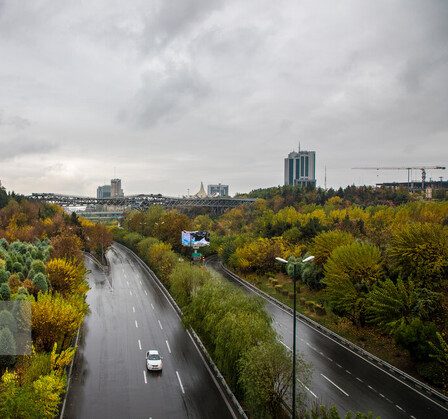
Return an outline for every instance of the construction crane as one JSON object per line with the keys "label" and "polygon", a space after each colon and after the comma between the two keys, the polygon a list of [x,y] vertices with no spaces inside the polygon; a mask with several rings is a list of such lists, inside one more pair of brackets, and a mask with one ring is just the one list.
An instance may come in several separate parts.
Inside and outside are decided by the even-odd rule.
{"label": "construction crane", "polygon": [[407,170],[408,178],[408,188],[410,189],[411,178],[411,174],[412,170],[421,170],[422,186],[422,190],[424,190],[426,178],[426,170],[445,170],[447,167],[439,166],[422,166],[412,167],[407,167],[355,167],[351,169],[360,170],[378,170],[376,171],[383,170]]}

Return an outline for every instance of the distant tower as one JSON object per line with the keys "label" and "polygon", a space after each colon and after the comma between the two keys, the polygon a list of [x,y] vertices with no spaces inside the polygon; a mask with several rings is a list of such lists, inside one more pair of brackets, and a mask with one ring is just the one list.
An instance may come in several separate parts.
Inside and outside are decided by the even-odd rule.
{"label": "distant tower", "polygon": [[196,197],[201,198],[206,198],[207,196],[207,194],[204,188],[203,183],[202,181],[201,183],[199,192],[195,194]]}
{"label": "distant tower", "polygon": [[124,195],[123,190],[121,187],[121,179],[116,178],[111,180],[111,196],[112,198],[117,197],[123,197]]}
{"label": "distant tower", "polygon": [[305,186],[309,185],[314,186],[316,185],[315,170],[315,151],[309,151],[299,150],[298,152],[294,152],[289,153],[288,157],[284,159],[284,185],[296,185]]}

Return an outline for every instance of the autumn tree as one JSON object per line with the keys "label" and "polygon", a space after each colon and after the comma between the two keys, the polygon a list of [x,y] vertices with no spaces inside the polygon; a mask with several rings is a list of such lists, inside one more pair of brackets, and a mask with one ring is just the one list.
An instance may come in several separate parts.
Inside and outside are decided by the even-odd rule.
{"label": "autumn tree", "polygon": [[439,225],[427,223],[410,223],[399,228],[391,238],[387,252],[391,266],[404,278],[412,278],[417,285],[431,289],[440,286],[442,280],[448,273],[448,228]]}
{"label": "autumn tree", "polygon": [[180,307],[187,306],[191,301],[192,296],[200,286],[201,287],[207,280],[210,280],[210,275],[208,271],[191,265],[186,263],[180,263],[175,266],[169,277],[170,290]]}
{"label": "autumn tree", "polygon": [[79,327],[82,323],[86,309],[83,305],[70,300],[64,299],[59,293],[49,294],[45,294],[39,293],[36,301],[32,303],[32,314],[33,318],[32,329],[32,333],[36,348],[43,350],[50,351],[56,341],[60,347],[64,348],[67,342],[76,332]]}
{"label": "autumn tree", "polygon": [[309,251],[315,257],[314,262],[319,265],[324,265],[331,254],[333,250],[340,246],[347,245],[353,243],[355,239],[350,233],[338,230],[334,230],[332,231],[322,232],[314,238],[311,244]]}
{"label": "autumn tree", "polygon": [[82,245],[81,241],[78,236],[73,234],[65,233],[64,234],[55,236],[51,240],[51,258],[74,259],[79,261],[83,259],[83,256],[81,251]]}
{"label": "autumn tree", "polygon": [[324,282],[327,286],[326,292],[330,303],[336,313],[347,317],[354,323],[358,325],[363,325],[365,318],[365,302],[367,294],[373,285],[382,277],[383,273],[381,262],[381,255],[379,249],[375,246],[359,242],[355,242],[348,245],[337,247],[331,254],[324,267],[325,275]]}
{"label": "autumn tree", "polygon": [[86,271],[82,263],[73,262],[58,258],[59,259],[52,259],[47,262],[46,269],[51,286],[53,290],[64,294],[76,292],[81,294],[86,291],[86,285],[84,280]]}

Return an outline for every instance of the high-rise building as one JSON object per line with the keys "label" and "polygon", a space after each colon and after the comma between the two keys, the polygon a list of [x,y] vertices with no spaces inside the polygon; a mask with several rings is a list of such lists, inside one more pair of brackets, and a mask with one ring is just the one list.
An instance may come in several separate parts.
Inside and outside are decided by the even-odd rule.
{"label": "high-rise building", "polygon": [[315,151],[303,151],[299,150],[298,152],[294,152],[289,153],[288,157],[284,159],[284,185],[296,185],[305,186],[309,185],[314,186],[316,185],[315,170]]}
{"label": "high-rise building", "polygon": [[225,185],[220,183],[218,184],[211,184],[207,186],[207,195],[210,196],[220,196],[222,197],[229,196],[229,185]]}
{"label": "high-rise building", "polygon": [[111,180],[111,196],[112,198],[117,197],[123,197],[124,195],[123,190],[121,187],[121,179],[116,178]]}
{"label": "high-rise building", "polygon": [[111,196],[111,185],[104,185],[102,186],[98,186],[97,191],[97,198],[101,199],[102,198],[110,198]]}

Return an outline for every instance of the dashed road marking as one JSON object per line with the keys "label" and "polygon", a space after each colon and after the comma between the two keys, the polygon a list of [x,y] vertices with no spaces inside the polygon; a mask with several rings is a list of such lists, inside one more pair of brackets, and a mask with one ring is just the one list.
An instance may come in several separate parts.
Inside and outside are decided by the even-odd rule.
{"label": "dashed road marking", "polygon": [[147,381],[146,372],[147,371],[143,370],[144,383],[147,384]]}
{"label": "dashed road marking", "polygon": [[146,296],[147,295],[148,295],[146,290],[144,290]]}
{"label": "dashed road marking", "polygon": [[185,392],[180,376],[177,370],[176,373],[181,389],[182,393],[185,394]]}
{"label": "dashed road marking", "polygon": [[135,322],[135,327],[138,328],[138,324],[136,319]]}
{"label": "dashed road marking", "polygon": [[130,292],[129,290],[130,295],[132,296],[133,295],[131,290]]}
{"label": "dashed road marking", "polygon": [[140,350],[142,350],[141,342],[139,338],[138,340],[138,345]]}
{"label": "dashed road marking", "polygon": [[398,405],[395,405],[399,410],[404,411],[404,409]]}
{"label": "dashed road marking", "polygon": [[345,369],[345,372],[351,375],[353,374],[349,371],[350,370]]}
{"label": "dashed road marking", "polygon": [[356,377],[356,381],[357,380],[361,382],[363,382],[363,380],[358,377]]}
{"label": "dashed road marking", "polygon": [[159,319],[158,322],[161,330],[163,330],[162,324],[161,323]]}
{"label": "dashed road marking", "polygon": [[350,395],[346,392],[332,381],[327,377],[323,374],[321,373],[320,375],[332,384],[339,390],[344,394],[347,396],[348,396]]}
{"label": "dashed road marking", "polygon": [[135,313],[135,307],[134,306],[132,307],[133,313]]}
{"label": "dashed road marking", "polygon": [[151,306],[153,310],[155,309],[153,304],[151,302]]}
{"label": "dashed road marking", "polygon": [[130,285],[128,280],[127,282],[126,280],[128,287]]}
{"label": "dashed road marking", "polygon": [[166,344],[169,352],[171,355],[171,350],[169,345],[168,340],[166,340]]}

